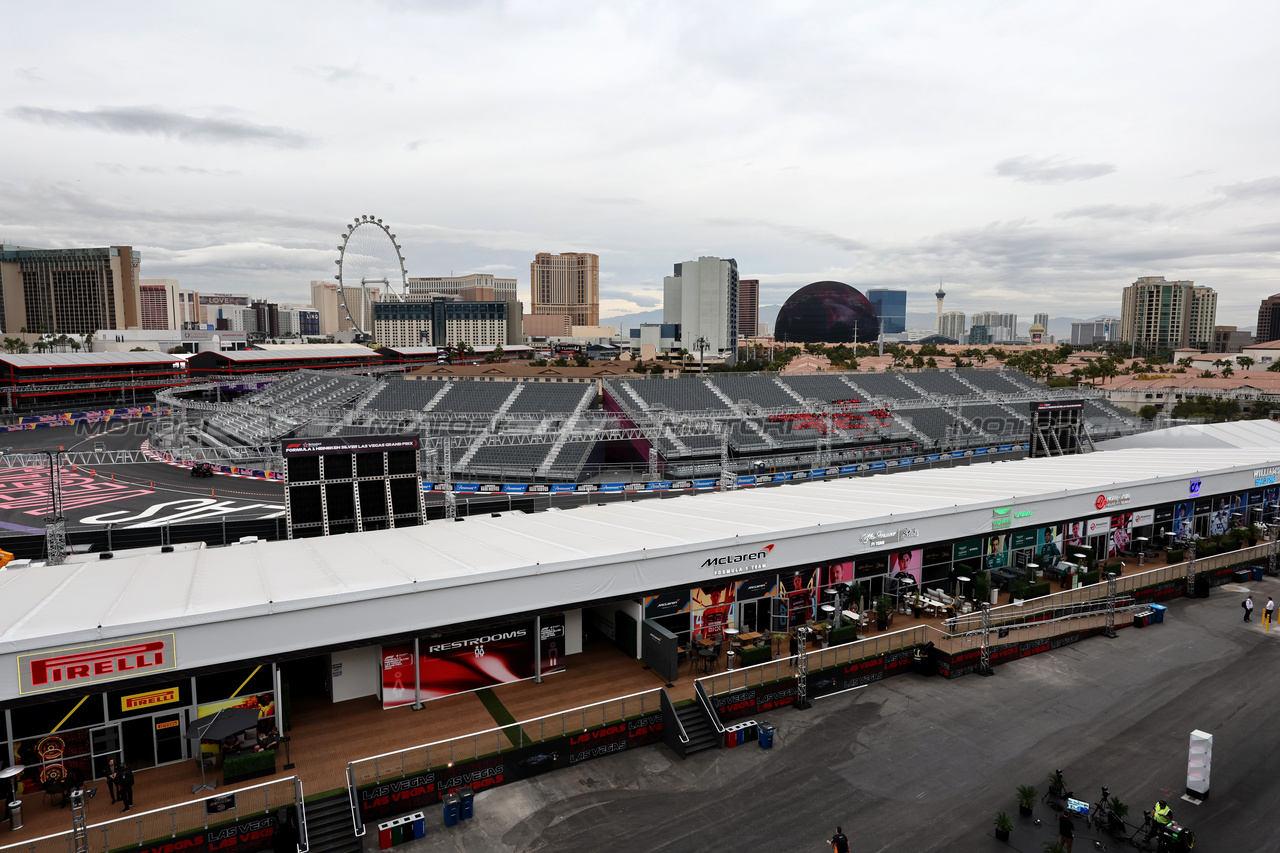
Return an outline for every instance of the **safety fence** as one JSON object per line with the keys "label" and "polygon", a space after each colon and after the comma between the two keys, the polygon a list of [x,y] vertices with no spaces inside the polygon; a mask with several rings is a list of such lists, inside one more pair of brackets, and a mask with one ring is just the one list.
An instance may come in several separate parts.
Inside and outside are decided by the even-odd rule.
{"label": "safety fence", "polygon": [[[302,783],[296,776],[256,784],[165,807],[86,825],[84,853],[109,853],[123,849],[138,848],[151,853],[167,848],[192,853],[212,853],[215,849],[228,853],[247,853],[270,846],[280,832],[295,834],[300,853],[307,853],[309,848]],[[0,853],[76,853],[74,831],[67,830],[0,847]],[[85,811],[90,815],[102,801],[90,793],[96,789],[86,786]],[[68,809],[66,822],[73,820]],[[283,816],[281,807],[289,807]],[[279,823],[284,816],[287,824]]]}
{"label": "safety fence", "polygon": [[[653,689],[468,734],[351,761],[346,772],[353,822],[357,835],[363,834],[366,820],[438,801],[442,794],[466,784],[482,787],[523,778],[598,755],[661,740],[661,689]],[[619,725],[643,720],[643,726]]]}
{"label": "safety fence", "polygon": [[[805,655],[809,671],[816,671],[919,646],[931,641],[937,643],[947,636],[931,625],[918,625],[907,629],[875,636],[841,645],[807,651]],[[710,697],[734,691],[776,682],[795,673],[797,660],[794,655],[772,661],[697,678]]]}

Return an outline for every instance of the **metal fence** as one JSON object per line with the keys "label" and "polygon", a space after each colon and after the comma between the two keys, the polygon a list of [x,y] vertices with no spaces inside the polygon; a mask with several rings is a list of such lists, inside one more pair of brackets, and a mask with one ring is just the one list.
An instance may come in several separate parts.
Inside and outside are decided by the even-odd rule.
{"label": "metal fence", "polygon": [[346,774],[353,819],[357,835],[363,835],[364,829],[357,805],[357,790],[362,786],[467,761],[565,736],[661,709],[661,689],[654,689],[481,731],[355,760],[348,763]]}
{"label": "metal fence", "polygon": [[[881,634],[846,644],[806,652],[809,670],[814,671],[920,645],[927,642],[945,639],[947,635],[930,625],[919,625],[896,632]],[[711,696],[774,682],[794,674],[796,656],[790,656],[764,663],[698,678],[706,693]]]}
{"label": "metal fence", "polygon": [[[225,791],[203,798],[88,825],[86,829],[87,853],[102,853],[157,843],[189,833],[265,815],[283,806],[295,806],[298,825],[300,853],[309,851],[302,783],[295,775],[285,778]],[[0,847],[0,853],[75,853],[73,831],[68,830]],[[224,811],[205,807],[211,800],[226,806]],[[93,799],[86,799],[86,809],[92,811]]]}

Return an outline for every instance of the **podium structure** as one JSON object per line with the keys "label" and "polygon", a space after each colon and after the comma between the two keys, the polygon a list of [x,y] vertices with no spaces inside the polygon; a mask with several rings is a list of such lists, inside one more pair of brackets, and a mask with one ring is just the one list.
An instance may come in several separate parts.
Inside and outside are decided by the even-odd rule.
{"label": "podium structure", "polygon": [[1209,796],[1210,772],[1213,738],[1212,734],[1199,730],[1194,730],[1190,736],[1189,755],[1186,788],[1186,797],[1202,802]]}

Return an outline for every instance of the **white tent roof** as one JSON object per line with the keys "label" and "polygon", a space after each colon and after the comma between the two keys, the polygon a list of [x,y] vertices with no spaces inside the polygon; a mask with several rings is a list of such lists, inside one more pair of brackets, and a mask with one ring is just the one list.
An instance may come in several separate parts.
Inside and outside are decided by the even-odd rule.
{"label": "white tent roof", "polygon": [[[567,511],[433,523],[419,527],[0,572],[0,655],[67,642],[233,623],[236,630],[199,636],[227,642],[226,660],[235,660],[239,642],[267,654],[544,609],[560,609],[584,602],[630,598],[665,587],[713,582],[726,573],[706,561],[720,555],[746,553],[777,543],[753,570],[780,569],[885,549],[859,537],[867,531],[910,528],[921,543],[990,533],[993,508],[1011,505],[1032,510],[1014,526],[1026,527],[1101,514],[1093,508],[1097,494],[1120,494],[1133,508],[1187,498],[1187,478],[1204,479],[1203,494],[1252,488],[1256,470],[1277,464],[1280,449],[1177,451],[1136,449],[1052,459],[1027,460],[675,498],[598,505]],[[0,662],[0,699],[7,675]]]}
{"label": "white tent roof", "polygon": [[1224,423],[1185,425],[1150,431],[1112,439],[1099,443],[1098,449],[1107,451],[1132,448],[1280,448],[1280,422],[1268,420],[1251,420]]}

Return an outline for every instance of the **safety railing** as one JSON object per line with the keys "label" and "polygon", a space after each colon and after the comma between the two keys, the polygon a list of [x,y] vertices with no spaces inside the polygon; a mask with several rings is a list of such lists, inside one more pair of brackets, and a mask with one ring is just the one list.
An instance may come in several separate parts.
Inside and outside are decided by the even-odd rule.
{"label": "safety railing", "polygon": [[[946,635],[931,625],[918,625],[899,631],[881,634],[844,644],[806,652],[809,670],[814,671],[920,645],[930,641],[945,639]],[[773,682],[790,675],[795,671],[796,655],[703,677],[696,680],[702,684],[708,697]]]}
{"label": "safety railing", "polygon": [[[306,828],[304,794],[301,781],[294,775],[284,778],[221,792],[202,798],[88,825],[86,829],[86,853],[106,853],[171,840],[185,834],[224,827],[238,835],[233,829],[235,824],[268,815],[282,806],[294,806],[293,812],[298,822],[298,844],[300,853],[307,853],[309,846]],[[0,853],[75,853],[73,830],[64,831],[1,846]],[[86,810],[92,813],[94,796],[85,799]],[[86,794],[93,790],[92,786],[86,786]]]}
{"label": "safety railing", "polygon": [[420,772],[532,745],[645,714],[661,711],[661,689],[653,689],[468,734],[349,761],[346,775],[356,835],[363,835],[364,828],[358,807],[358,788]]}

